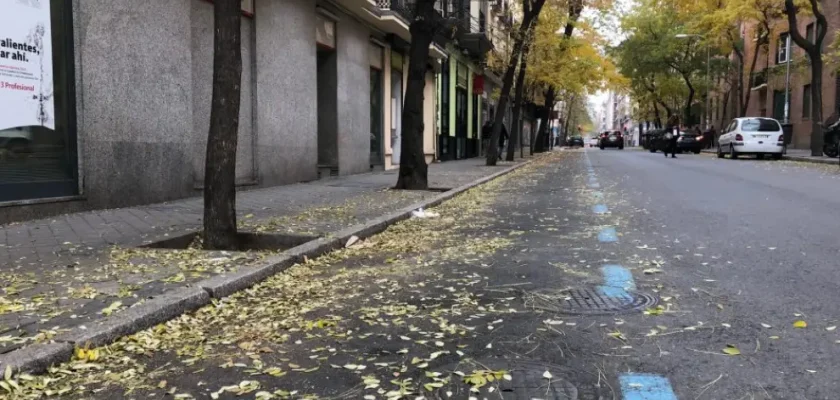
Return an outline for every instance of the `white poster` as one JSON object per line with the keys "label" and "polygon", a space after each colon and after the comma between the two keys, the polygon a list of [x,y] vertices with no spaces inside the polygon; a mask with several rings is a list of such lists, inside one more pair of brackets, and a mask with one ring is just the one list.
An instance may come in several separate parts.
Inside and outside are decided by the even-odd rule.
{"label": "white poster", "polygon": [[28,126],[43,126],[55,130],[54,116],[52,46],[50,7],[49,0],[0,0],[0,105],[0,130]]}

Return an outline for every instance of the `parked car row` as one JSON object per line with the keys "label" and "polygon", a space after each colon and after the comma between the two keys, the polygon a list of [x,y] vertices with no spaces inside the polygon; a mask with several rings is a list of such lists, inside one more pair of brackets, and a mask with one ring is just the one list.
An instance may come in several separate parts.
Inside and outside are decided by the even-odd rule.
{"label": "parked car row", "polygon": [[[709,139],[693,131],[681,132],[677,140],[677,153],[692,152],[698,155],[706,144]],[[642,147],[653,153],[660,151],[666,151],[669,138],[666,137],[668,133],[665,129],[656,129],[646,132],[643,136]]]}

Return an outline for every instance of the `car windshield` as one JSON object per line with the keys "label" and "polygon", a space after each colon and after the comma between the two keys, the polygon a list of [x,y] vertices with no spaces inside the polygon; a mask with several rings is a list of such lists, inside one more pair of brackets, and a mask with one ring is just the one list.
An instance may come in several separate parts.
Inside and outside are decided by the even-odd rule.
{"label": "car windshield", "polygon": [[770,119],[748,119],[743,121],[741,125],[741,130],[745,132],[773,132],[780,131],[781,128],[777,121]]}

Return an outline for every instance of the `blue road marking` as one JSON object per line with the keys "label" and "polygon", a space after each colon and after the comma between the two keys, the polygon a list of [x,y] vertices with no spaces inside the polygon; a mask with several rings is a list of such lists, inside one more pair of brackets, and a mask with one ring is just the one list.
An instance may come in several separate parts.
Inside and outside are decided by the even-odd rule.
{"label": "blue road marking", "polygon": [[597,183],[597,178],[593,176],[590,176],[589,179],[589,183]]}
{"label": "blue road marking", "polygon": [[598,240],[602,242],[615,242],[618,240],[617,235],[615,228],[611,227],[606,227],[601,230],[598,235]]}
{"label": "blue road marking", "polygon": [[635,282],[632,273],[627,269],[619,265],[607,264],[602,267],[601,269],[604,280],[604,286],[619,288],[626,290],[635,290],[636,288]]}
{"label": "blue road marking", "polygon": [[623,400],[678,400],[673,390],[668,379],[662,376],[651,374],[624,373],[619,376],[619,381]]}
{"label": "blue road marking", "polygon": [[592,207],[593,211],[593,212],[597,214],[606,214],[608,211],[607,205],[599,204]]}
{"label": "blue road marking", "polygon": [[587,185],[591,188],[600,188],[600,185],[597,183],[593,183],[591,182]]}

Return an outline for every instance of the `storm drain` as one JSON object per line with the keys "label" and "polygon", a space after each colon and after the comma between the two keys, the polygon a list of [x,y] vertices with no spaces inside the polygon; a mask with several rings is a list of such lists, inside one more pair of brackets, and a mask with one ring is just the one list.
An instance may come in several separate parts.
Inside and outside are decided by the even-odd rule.
{"label": "storm drain", "polygon": [[531,293],[528,299],[534,308],[555,312],[569,314],[586,314],[590,315],[628,313],[637,312],[656,305],[659,300],[654,296],[649,294],[604,286],[576,288],[561,290],[548,290]]}

